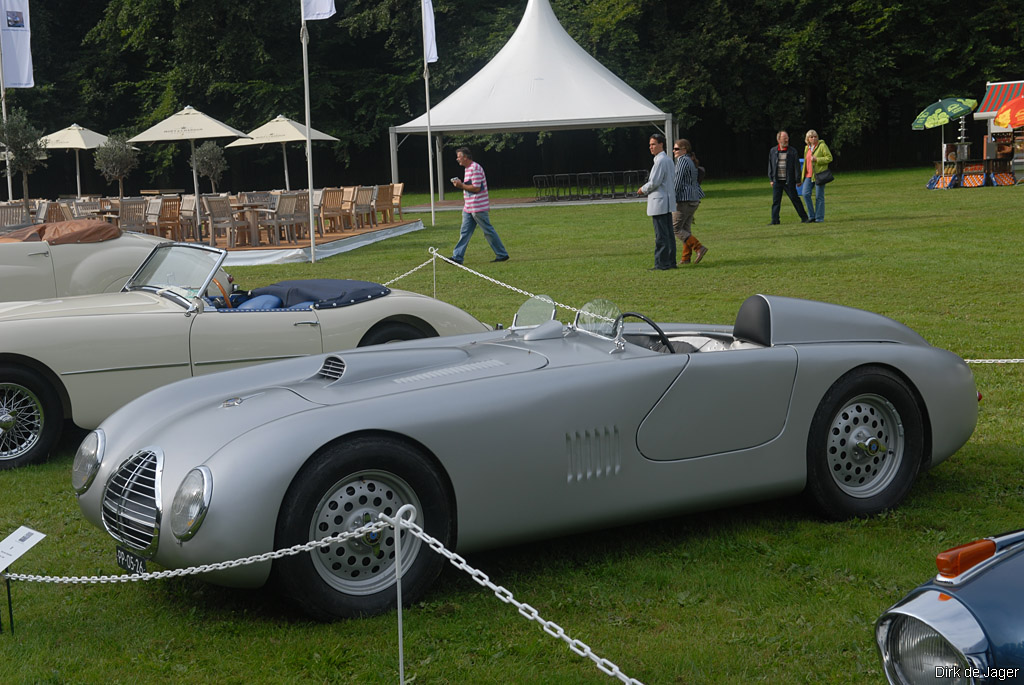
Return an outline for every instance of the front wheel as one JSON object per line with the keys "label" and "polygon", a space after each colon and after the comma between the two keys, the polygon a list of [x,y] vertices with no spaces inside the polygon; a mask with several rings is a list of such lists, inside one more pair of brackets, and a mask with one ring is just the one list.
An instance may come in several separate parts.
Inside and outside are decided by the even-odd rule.
{"label": "front wheel", "polygon": [[[454,517],[446,486],[434,465],[418,450],[400,441],[366,436],[328,447],[312,458],[295,477],[286,494],[276,526],[275,548],[279,549],[349,531],[378,520],[380,512],[393,517],[401,506],[409,503],[416,508],[418,525],[448,548],[454,538]],[[306,613],[322,621],[377,614],[396,608],[395,530],[388,529],[275,561],[274,574],[285,595]],[[419,538],[402,529],[403,602],[417,601],[439,574],[445,559],[425,546]]]}
{"label": "front wheel", "polygon": [[826,393],[814,416],[809,433],[807,449],[808,493],[825,515],[838,520],[852,517],[873,515],[896,506],[904,499],[922,467],[924,452],[924,432],[921,411],[911,390],[901,378],[885,368],[864,367],[852,371],[837,381]]}
{"label": "front wheel", "polygon": [[43,461],[49,454],[59,438],[63,421],[63,411],[59,398],[47,382],[38,374],[26,368],[9,365],[0,365],[0,470],[9,469]]}

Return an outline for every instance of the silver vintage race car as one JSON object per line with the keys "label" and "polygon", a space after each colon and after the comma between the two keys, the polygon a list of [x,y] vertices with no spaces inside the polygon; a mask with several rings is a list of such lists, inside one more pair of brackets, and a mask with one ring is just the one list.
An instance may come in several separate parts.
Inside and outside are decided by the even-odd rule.
{"label": "silver vintage race car", "polygon": [[[957,355],[929,345],[912,330],[885,317],[846,307],[758,294],[742,304],[734,326],[658,325],[638,313],[621,314],[606,300],[586,306],[570,327],[553,320],[553,308],[541,324],[496,331],[309,357],[184,381],[153,391],[118,411],[85,439],[75,458],[72,481],[85,517],[117,539],[122,566],[137,570],[147,559],[171,569],[242,558],[346,532],[412,503],[426,532],[453,550],[467,551],[806,491],[828,517],[868,516],[899,504],[921,470],[945,460],[970,438],[976,423],[978,398],[970,369]],[[363,536],[301,555],[208,572],[211,583],[256,587],[275,576],[286,595],[311,616],[328,619],[381,612],[395,606],[394,534]],[[445,559],[403,532],[402,549],[414,557],[403,573],[403,596],[412,602],[435,579]]]}
{"label": "silver vintage race car", "polygon": [[65,417],[84,428],[94,428],[120,406],[158,386],[206,373],[331,350],[432,336],[490,330],[464,311],[436,299],[367,282],[339,280],[288,281],[247,292],[228,292],[232,287],[221,268],[226,251],[200,245],[166,242],[156,246],[119,292],[0,304],[0,470],[42,460],[56,443]]}

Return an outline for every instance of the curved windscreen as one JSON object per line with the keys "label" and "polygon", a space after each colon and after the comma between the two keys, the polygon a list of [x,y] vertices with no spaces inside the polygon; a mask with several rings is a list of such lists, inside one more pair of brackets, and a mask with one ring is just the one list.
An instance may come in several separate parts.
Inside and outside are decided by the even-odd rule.
{"label": "curved windscreen", "polygon": [[583,306],[576,315],[575,326],[578,330],[610,339],[616,338],[621,327],[621,312],[613,302],[605,299],[596,299]]}
{"label": "curved windscreen", "polygon": [[125,285],[124,291],[141,288],[159,289],[172,288],[182,292],[190,298],[204,292],[226,255],[224,251],[206,247],[175,244],[158,245],[139,269]]}

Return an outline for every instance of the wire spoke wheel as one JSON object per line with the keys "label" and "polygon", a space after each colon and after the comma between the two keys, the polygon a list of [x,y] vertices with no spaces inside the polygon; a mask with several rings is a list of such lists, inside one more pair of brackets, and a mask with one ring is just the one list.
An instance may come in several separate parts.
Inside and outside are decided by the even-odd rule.
{"label": "wire spoke wheel", "polygon": [[21,458],[36,446],[42,435],[45,415],[42,402],[38,396],[27,387],[14,383],[0,383],[0,460],[11,460]]}

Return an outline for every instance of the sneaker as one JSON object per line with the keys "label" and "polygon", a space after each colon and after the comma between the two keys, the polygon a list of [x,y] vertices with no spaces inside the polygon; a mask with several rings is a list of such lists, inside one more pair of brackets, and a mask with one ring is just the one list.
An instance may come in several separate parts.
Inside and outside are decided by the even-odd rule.
{"label": "sneaker", "polygon": [[702,245],[695,250],[694,254],[693,263],[696,264],[700,262],[708,251],[708,248]]}
{"label": "sneaker", "polygon": [[457,258],[453,256],[452,255],[449,259],[454,262],[458,264],[463,264],[463,260]]}
{"label": "sneaker", "polygon": [[806,217],[801,219],[801,223],[813,223],[815,220],[812,218]]}
{"label": "sneaker", "polygon": [[493,263],[496,262],[502,262],[507,261],[511,258],[507,255],[503,256],[505,257],[497,257],[490,261]]}

